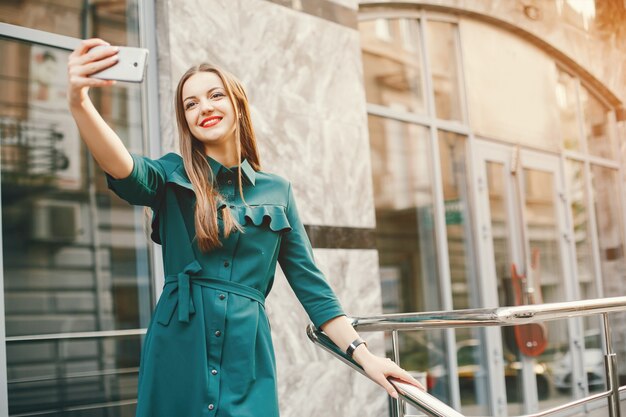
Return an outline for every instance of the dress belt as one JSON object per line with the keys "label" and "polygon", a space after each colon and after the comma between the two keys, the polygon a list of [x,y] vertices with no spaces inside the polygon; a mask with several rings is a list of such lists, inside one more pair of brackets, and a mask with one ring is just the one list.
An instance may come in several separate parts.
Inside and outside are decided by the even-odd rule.
{"label": "dress belt", "polygon": [[182,271],[175,275],[169,275],[165,277],[163,300],[164,305],[160,307],[157,318],[159,323],[165,326],[169,325],[174,312],[178,305],[178,320],[182,322],[189,322],[189,315],[195,313],[195,309],[191,295],[191,284],[207,287],[235,294],[246,297],[259,303],[264,308],[265,297],[259,290],[243,284],[212,277],[195,275],[203,269],[196,259],[189,264]]}

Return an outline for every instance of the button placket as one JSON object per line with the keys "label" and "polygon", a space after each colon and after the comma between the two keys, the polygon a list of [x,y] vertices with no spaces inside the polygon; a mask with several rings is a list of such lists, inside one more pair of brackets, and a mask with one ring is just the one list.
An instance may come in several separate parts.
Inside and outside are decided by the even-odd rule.
{"label": "button placket", "polygon": [[220,391],[221,381],[219,377],[219,370],[221,365],[223,353],[224,333],[225,320],[228,298],[224,292],[212,289],[210,292],[210,298],[216,301],[211,304],[213,308],[205,310],[210,318],[205,322],[209,325],[207,329],[208,333],[207,337],[209,345],[207,366],[211,374],[211,378],[208,383],[209,393],[208,400],[209,404],[207,406],[210,416],[214,416],[217,411],[218,402]]}

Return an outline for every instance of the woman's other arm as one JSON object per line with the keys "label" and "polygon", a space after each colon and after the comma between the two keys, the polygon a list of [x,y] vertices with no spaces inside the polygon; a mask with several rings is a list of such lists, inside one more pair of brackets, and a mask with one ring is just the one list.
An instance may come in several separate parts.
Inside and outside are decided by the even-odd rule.
{"label": "woman's other arm", "polygon": [[[370,378],[387,390],[388,394],[395,398],[399,398],[395,389],[387,379],[390,376],[397,378],[414,385],[421,389],[426,389],[406,371],[388,358],[378,356],[370,352],[365,344],[361,344],[353,351],[353,359],[360,365]],[[345,352],[350,344],[359,336],[352,326],[349,320],[346,316],[340,316],[329,320],[319,327],[341,350]]]}
{"label": "woman's other arm", "polygon": [[114,81],[100,80],[88,77],[88,75],[106,68],[117,62],[117,50],[111,47],[93,51],[93,46],[109,44],[100,39],[86,39],[70,55],[68,59],[68,101],[70,110],[79,129],[81,137],[96,161],[105,173],[108,186],[121,198],[134,205],[150,206],[154,209],[158,207],[165,179],[165,171],[160,163],[147,157],[130,153],[116,133],[110,128],[95,108],[88,95],[89,87],[101,87],[113,85]]}
{"label": "woman's other arm", "polygon": [[[340,303],[325,277],[316,265],[310,241],[299,215],[292,188],[290,183],[288,191],[288,201],[286,209],[286,214],[292,230],[286,233],[282,238],[278,260],[284,273],[290,285],[315,326],[323,330],[338,347],[345,351],[351,342],[359,337],[344,313]],[[386,378],[392,376],[401,379],[418,387],[424,389],[413,377],[389,359],[377,356],[371,353],[363,343],[356,348],[352,357],[361,365],[370,378],[385,388],[390,395],[397,396],[396,391]]]}
{"label": "woman's other arm", "polygon": [[83,140],[96,161],[102,169],[116,179],[124,178],[130,175],[133,168],[133,159],[120,138],[107,124],[95,108],[88,95],[89,87],[101,87],[113,85],[115,81],[102,80],[87,77],[91,74],[114,65],[118,61],[117,50],[113,47],[92,51],[91,48],[100,45],[111,45],[100,39],[93,38],[82,41],[78,47],[71,53],[68,59],[68,95],[69,108],[78,127]]}

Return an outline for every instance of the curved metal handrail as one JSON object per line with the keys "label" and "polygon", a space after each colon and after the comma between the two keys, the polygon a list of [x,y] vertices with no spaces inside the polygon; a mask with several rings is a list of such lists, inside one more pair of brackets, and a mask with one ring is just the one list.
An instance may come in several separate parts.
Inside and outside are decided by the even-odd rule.
{"label": "curved metal handrail", "polygon": [[[452,408],[435,397],[421,390],[414,386],[394,378],[388,378],[389,382],[394,386],[402,397],[413,405],[423,410],[433,417],[465,417]],[[361,366],[351,359],[332,342],[329,337],[312,325],[307,326],[307,335],[312,341],[360,373],[369,378]]]}
{"label": "curved metal handrail", "polygon": [[[607,379],[607,391],[595,394],[526,416],[531,417],[546,416],[560,411],[608,397],[609,416],[620,417],[619,400],[619,392],[626,389],[618,386],[616,363],[616,356],[611,347],[608,313],[622,311],[626,311],[626,297],[607,298],[576,301],[483,309],[472,309],[448,311],[392,314],[364,317],[349,317],[355,329],[363,332],[382,331],[405,331],[410,330],[517,325],[598,314],[603,314],[605,347],[605,367]],[[435,397],[409,384],[394,378],[388,378],[389,382],[396,388],[402,399],[433,417],[463,417],[463,415]],[[367,376],[362,367],[342,351],[321,331],[310,324],[306,330],[309,339],[363,375]]]}
{"label": "curved metal handrail", "polygon": [[610,298],[565,302],[484,309],[471,309],[448,311],[390,314],[366,317],[351,317],[354,329],[363,332],[378,331],[405,330],[417,330],[431,328],[452,328],[517,325],[561,319],[626,310],[626,297],[614,297]]}

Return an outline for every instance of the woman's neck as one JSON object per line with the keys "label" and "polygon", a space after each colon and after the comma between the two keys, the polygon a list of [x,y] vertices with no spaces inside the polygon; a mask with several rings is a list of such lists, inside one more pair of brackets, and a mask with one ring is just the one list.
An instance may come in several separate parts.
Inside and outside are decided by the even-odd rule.
{"label": "woman's neck", "polygon": [[234,146],[205,146],[205,154],[216,160],[224,166],[228,168],[238,166],[240,162],[237,158],[237,154],[236,150]]}

